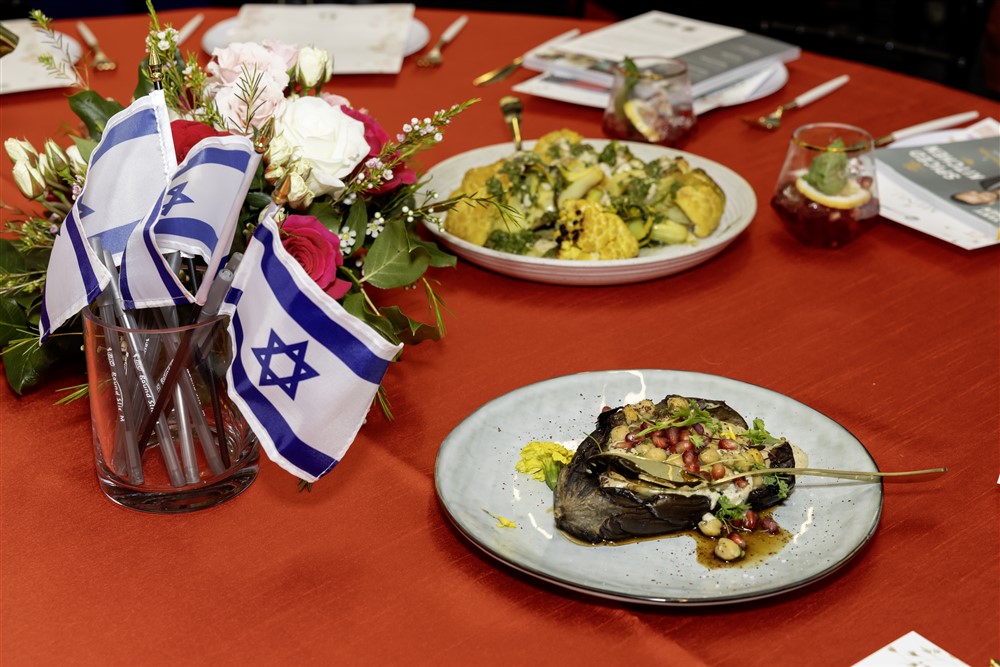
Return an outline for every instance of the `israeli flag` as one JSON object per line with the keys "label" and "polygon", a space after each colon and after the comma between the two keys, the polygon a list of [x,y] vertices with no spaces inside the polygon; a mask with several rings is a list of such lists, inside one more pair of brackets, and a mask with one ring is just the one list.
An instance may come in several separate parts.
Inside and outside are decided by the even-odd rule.
{"label": "israeli flag", "polygon": [[[142,223],[136,226],[129,239],[121,263],[121,291],[125,308],[159,307],[194,302],[203,305],[213,278],[232,244],[240,211],[261,157],[254,149],[251,140],[242,136],[204,138],[192,148]],[[205,278],[194,297],[183,285],[165,256],[176,252],[201,257],[207,264]]]}
{"label": "israeli flag", "polygon": [[257,227],[242,259],[220,312],[231,316],[228,330],[234,346],[234,360],[228,372],[229,394],[250,424],[270,458],[287,471],[312,483],[333,468],[346,453],[362,424],[390,362],[395,358],[403,346],[390,344],[323,292],[281,245],[278,228],[271,217],[275,209],[273,205],[264,221]]}
{"label": "israeli flag", "polygon": [[100,142],[91,155],[85,184],[55,239],[48,265],[39,326],[42,341],[66,321],[95,299],[111,280],[111,274],[92,250],[87,239],[100,238],[103,247],[119,261],[133,228],[146,216],[176,168],[168,117],[162,91],[153,91],[109,119]]}

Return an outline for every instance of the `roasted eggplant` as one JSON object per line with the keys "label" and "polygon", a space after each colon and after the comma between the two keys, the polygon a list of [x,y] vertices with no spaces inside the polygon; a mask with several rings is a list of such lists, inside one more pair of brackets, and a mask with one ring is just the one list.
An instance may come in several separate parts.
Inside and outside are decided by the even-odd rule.
{"label": "roasted eggplant", "polygon": [[751,428],[740,414],[721,401],[672,395],[655,404],[648,400],[600,413],[596,430],[579,445],[572,461],[560,470],[555,495],[554,515],[557,527],[574,538],[591,544],[611,543],[658,536],[696,527],[707,515],[711,516],[719,507],[761,510],[781,502],[795,485],[794,475],[758,473],[743,478],[739,474],[769,468],[795,467],[795,451],[788,442],[772,437],[757,420]]}

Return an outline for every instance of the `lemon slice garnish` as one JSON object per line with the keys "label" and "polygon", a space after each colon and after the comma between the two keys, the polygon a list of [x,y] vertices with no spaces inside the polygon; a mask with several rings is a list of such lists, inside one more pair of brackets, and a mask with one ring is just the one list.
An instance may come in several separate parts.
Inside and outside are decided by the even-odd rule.
{"label": "lemon slice garnish", "polygon": [[655,126],[658,116],[656,109],[651,105],[639,99],[631,99],[626,102],[623,107],[624,114],[635,129],[641,133],[645,138],[651,142],[658,142],[664,138],[657,130]]}
{"label": "lemon slice garnish", "polygon": [[796,187],[799,192],[811,200],[828,207],[838,209],[852,209],[867,203],[871,197],[871,193],[860,185],[856,179],[849,179],[846,186],[836,195],[828,195],[815,188],[801,176],[796,181]]}

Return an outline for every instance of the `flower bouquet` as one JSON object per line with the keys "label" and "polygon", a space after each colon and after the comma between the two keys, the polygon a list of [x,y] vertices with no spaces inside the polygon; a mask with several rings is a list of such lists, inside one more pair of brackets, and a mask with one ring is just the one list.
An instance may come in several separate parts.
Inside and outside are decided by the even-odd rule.
{"label": "flower bouquet", "polygon": [[[491,199],[468,197],[438,200],[433,192],[419,193],[422,183],[407,163],[417,153],[441,142],[443,129],[476,99],[411,120],[392,138],[373,117],[344,98],[321,90],[333,75],[330,54],[318,49],[267,42],[234,44],[217,51],[203,68],[194,53],[182,58],[176,44],[177,30],[160,23],[151,5],[146,59],[162,62],[162,91],[171,115],[171,134],[178,163],[192,146],[205,137],[229,134],[258,136],[265,127],[274,134],[242,204],[231,252],[240,252],[272,201],[280,206],[273,218],[280,224],[281,243],[324,291],[391,344],[438,340],[444,334],[443,303],[426,274],[429,267],[453,267],[456,259],[416,234],[417,223],[437,216],[462,201],[489,206]],[[70,326],[38,343],[38,323],[46,270],[54,239],[86,180],[88,162],[108,119],[124,107],[88,88],[74,67],[80,92],[69,97],[69,106],[82,122],[85,130],[65,148],[48,139],[41,150],[16,137],[5,141],[16,184],[26,198],[38,203],[43,212],[17,211],[6,224],[14,240],[0,240],[0,337],[7,380],[17,394],[31,388],[57,362],[81,356],[79,339]],[[428,322],[417,320],[387,301],[392,289],[420,288],[426,298]],[[37,11],[31,15],[37,27],[61,48],[60,37],[52,31],[49,19]],[[146,67],[140,67],[136,99],[154,89]],[[182,270],[195,276],[206,268],[190,261]],[[70,67],[50,60],[47,64],[53,71]],[[382,409],[389,409],[380,390]]]}

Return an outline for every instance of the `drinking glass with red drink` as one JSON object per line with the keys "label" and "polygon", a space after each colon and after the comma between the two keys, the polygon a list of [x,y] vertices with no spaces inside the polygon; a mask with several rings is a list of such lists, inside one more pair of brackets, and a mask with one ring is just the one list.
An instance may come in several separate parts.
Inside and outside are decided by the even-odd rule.
{"label": "drinking glass with red drink", "polygon": [[695,125],[690,78],[685,62],[675,59],[659,57],[637,57],[626,59],[613,69],[614,79],[611,88],[609,102],[603,117],[603,130],[610,138],[651,143],[671,147],[679,145],[689,136]]}
{"label": "drinking glass with red drink", "polygon": [[849,243],[862,233],[878,214],[879,208],[875,175],[874,141],[871,135],[861,128],[837,123],[817,123],[803,126],[795,130],[771,202],[789,232],[803,244],[816,247],[837,248]]}

